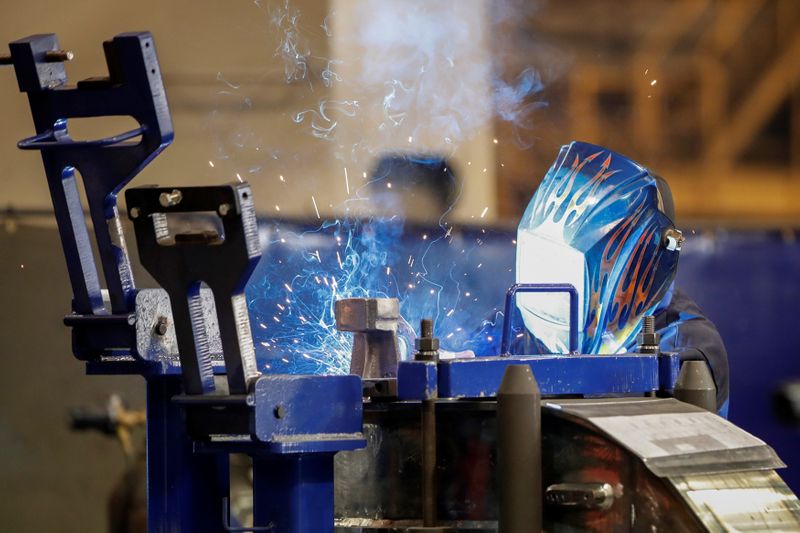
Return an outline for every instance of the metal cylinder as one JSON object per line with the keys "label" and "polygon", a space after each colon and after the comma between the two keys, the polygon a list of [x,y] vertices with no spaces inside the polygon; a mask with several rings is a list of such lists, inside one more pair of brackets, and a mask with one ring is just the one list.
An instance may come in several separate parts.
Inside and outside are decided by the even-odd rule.
{"label": "metal cylinder", "polygon": [[497,397],[497,403],[499,499],[499,533],[528,533],[541,531],[543,506],[541,467],[541,398],[540,391],[529,365],[509,365],[506,369]]}
{"label": "metal cylinder", "polygon": [[716,387],[709,368],[705,361],[685,361],[682,365],[675,385],[674,396],[679,400],[702,408],[712,412],[716,412]]}

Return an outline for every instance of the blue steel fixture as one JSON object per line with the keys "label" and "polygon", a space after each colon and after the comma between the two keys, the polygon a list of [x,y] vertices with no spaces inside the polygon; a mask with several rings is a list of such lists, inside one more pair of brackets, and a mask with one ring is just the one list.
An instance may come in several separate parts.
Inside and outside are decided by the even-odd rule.
{"label": "blue steel fixture", "polygon": [[[64,323],[73,327],[74,354],[87,362],[87,373],[139,373],[147,379],[148,519],[149,532],[206,532],[243,529],[228,524],[229,453],[245,453],[253,456],[255,530],[300,533],[333,532],[333,454],[362,447],[362,380],[357,376],[260,375],[256,367],[243,290],[261,254],[252,197],[248,184],[207,187],[129,189],[126,194],[128,213],[133,221],[142,262],[164,289],[136,291],[116,205],[116,194],[172,140],[172,127],[152,37],[149,33],[128,33],[104,43],[110,76],[82,81],[75,88],[67,87],[63,66],[52,58],[65,58],[54,35],[33,36],[10,44],[20,89],[28,94],[37,134],[19,143],[20,148],[41,150],[74,295],[73,310]],[[672,354],[578,355],[579,298],[575,286],[563,284],[515,285],[507,294],[502,356],[432,361],[407,361],[399,363],[397,389],[400,400],[496,397],[505,368],[512,364],[530,364],[544,395],[642,395],[672,391],[681,362]],[[511,308],[517,293],[566,292],[570,302],[569,355],[513,356],[506,354],[510,342]],[[69,137],[69,118],[128,114],[138,121],[140,127],[108,138],[78,142]],[[76,168],[82,176],[110,298],[110,310],[105,306],[76,187]],[[204,213],[213,212],[222,230],[175,234],[167,219],[176,213]],[[212,342],[215,328],[220,349]]]}
{"label": "blue steel fixture", "polygon": [[[28,94],[37,135],[20,141],[20,149],[41,151],[73,288],[74,308],[78,314],[106,314],[76,185],[75,171],[81,172],[113,314],[124,315],[132,310],[135,287],[118,213],[116,196],[120,190],[173,140],[173,130],[152,36],[144,32],[120,34],[104,45],[110,76],[80,81],[74,89],[66,87],[67,78],[63,63],[48,60],[48,53],[61,49],[55,35],[36,35],[10,43],[11,56],[16,70],[20,90]],[[100,116],[131,116],[140,124],[138,128],[112,137],[89,141],[75,141],[69,136],[68,119]]]}
{"label": "blue steel fixture", "polygon": [[[163,290],[136,291],[117,207],[116,194],[173,139],[173,132],[152,36],[147,32],[122,34],[104,44],[110,76],[81,81],[69,88],[63,65],[53,58],[68,59],[54,35],[33,36],[11,43],[11,58],[22,91],[28,94],[37,134],[18,143],[20,148],[41,150],[73,290],[73,313],[64,319],[73,328],[74,355],[86,361],[88,373],[138,373],[147,378],[148,531],[214,532],[230,528],[226,504],[229,490],[228,455],[234,452],[249,453],[254,459],[255,531],[320,532],[333,531],[333,453],[363,447],[361,381],[356,376],[260,376],[256,370],[243,289],[261,253],[251,196],[248,185],[175,189],[140,188],[127,191],[129,215],[134,221],[141,258],[171,295],[171,309],[157,307],[167,301]],[[129,115],[140,124],[136,129],[103,139],[76,142],[69,135],[69,118]],[[168,221],[169,214],[215,210],[224,229],[218,234],[172,234]],[[110,310],[106,307],[78,194],[76,168],[82,177],[110,299]],[[211,353],[206,318],[218,325],[223,357]],[[168,345],[168,336],[176,336],[181,361]],[[214,374],[225,373],[228,381],[215,384]],[[211,294],[202,293],[201,281],[210,286]]]}

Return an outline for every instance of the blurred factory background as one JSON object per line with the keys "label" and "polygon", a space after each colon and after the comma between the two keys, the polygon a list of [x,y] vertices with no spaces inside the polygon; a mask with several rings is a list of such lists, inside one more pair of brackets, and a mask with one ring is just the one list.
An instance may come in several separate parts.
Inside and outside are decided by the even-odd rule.
{"label": "blurred factory background", "polygon": [[[514,229],[523,209],[561,145],[575,138],[609,147],[654,169],[671,183],[680,225],[688,239],[677,278],[717,324],[728,347],[731,371],[731,420],[773,445],[790,468],[780,472],[795,491],[800,490],[799,430],[779,424],[771,410],[771,394],[783,379],[800,378],[800,363],[793,323],[800,294],[800,201],[800,3],[795,0],[662,0],[476,1],[264,0],[233,2],[192,1],[117,3],[89,0],[77,4],[49,1],[17,3],[0,18],[0,35],[6,42],[34,33],[55,32],[77,58],[66,67],[73,81],[102,73],[105,67],[99,42],[123,31],[148,29],[155,35],[177,139],[134,183],[209,184],[245,178],[252,184],[260,214],[298,231],[337,217],[399,214],[418,225],[408,227],[400,246],[418,241],[445,211],[437,202],[369,203],[363,200],[393,186],[381,173],[380,159],[407,156],[445,161],[455,203],[445,220],[468,240],[483,232],[493,262],[480,295],[499,303],[512,278]],[[6,378],[0,393],[0,481],[3,487],[0,509],[9,531],[105,531],[104,505],[125,464],[117,443],[101,435],[69,432],[68,407],[103,404],[111,393],[118,392],[134,407],[143,405],[142,382],[130,377],[83,379],[83,367],[70,356],[69,332],[62,325],[70,294],[39,155],[17,151],[16,142],[33,132],[28,108],[10,71],[0,70],[0,175],[0,291],[6,299],[0,310],[0,354]],[[124,124],[75,124],[86,138],[123,129]]]}

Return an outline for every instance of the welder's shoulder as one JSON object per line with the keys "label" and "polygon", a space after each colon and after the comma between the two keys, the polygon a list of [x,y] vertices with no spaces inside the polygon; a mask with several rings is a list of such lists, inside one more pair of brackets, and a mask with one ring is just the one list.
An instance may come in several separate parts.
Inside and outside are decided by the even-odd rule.
{"label": "welder's shoulder", "polygon": [[718,403],[720,407],[727,400],[729,383],[728,377],[729,373],[727,352],[722,338],[713,322],[706,317],[700,307],[683,291],[676,289],[669,305],[663,312],[661,327],[662,335],[661,350],[679,352],[683,360],[693,359],[706,360],[711,369],[718,391]]}

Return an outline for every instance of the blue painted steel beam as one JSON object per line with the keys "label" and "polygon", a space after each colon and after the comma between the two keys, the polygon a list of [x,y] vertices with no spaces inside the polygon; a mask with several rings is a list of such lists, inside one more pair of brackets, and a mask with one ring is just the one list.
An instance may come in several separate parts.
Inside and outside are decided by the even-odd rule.
{"label": "blue painted steel beam", "polygon": [[[659,355],[624,354],[620,355],[596,355],[508,357],[483,357],[442,361],[438,365],[438,381],[439,397],[460,398],[492,397],[496,395],[506,367],[511,364],[529,364],[532,369],[543,395],[585,395],[649,393],[660,389],[659,370]],[[398,390],[402,390],[404,386],[398,383]]]}
{"label": "blue painted steel beam", "polygon": [[397,394],[400,399],[414,399],[421,400],[430,399],[438,397],[438,380],[437,363],[430,361],[405,361],[398,365],[398,380],[397,382],[398,390]]}

